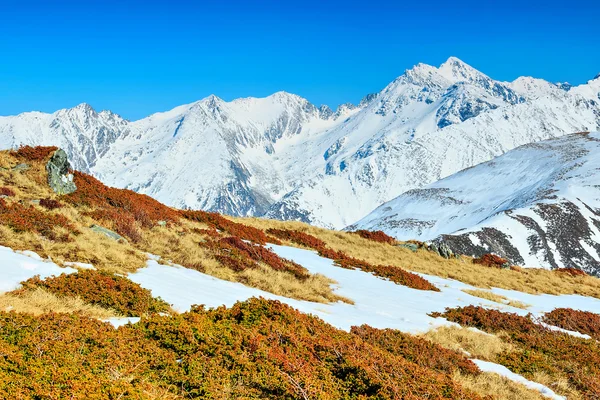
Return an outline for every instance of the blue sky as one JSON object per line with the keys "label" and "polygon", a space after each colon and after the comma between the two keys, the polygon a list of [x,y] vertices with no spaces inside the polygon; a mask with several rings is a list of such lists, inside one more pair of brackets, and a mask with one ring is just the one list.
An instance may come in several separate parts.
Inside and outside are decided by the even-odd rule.
{"label": "blue sky", "polygon": [[110,109],[129,119],[136,119],[214,94],[227,100],[247,96],[265,96],[280,90],[296,93],[316,104],[328,104],[333,107],[345,102],[357,102],[365,95],[379,90],[405,70],[420,62],[437,65],[454,55],[496,79],[510,80],[524,74],[578,85],[592,78],[600,71],[600,30],[597,26],[600,10],[599,2],[573,0],[568,2],[538,1],[464,1],[459,3],[446,1],[389,2],[385,1],[227,1],[54,1],[0,0],[0,116],[33,110],[49,112],[87,102],[97,109]]}

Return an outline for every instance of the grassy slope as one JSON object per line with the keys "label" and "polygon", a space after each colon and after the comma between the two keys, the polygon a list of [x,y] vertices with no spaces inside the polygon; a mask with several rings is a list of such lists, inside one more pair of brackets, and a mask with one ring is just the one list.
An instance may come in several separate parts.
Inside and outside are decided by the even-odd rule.
{"label": "grassy slope", "polygon": [[[0,360],[1,394],[19,388],[27,399],[36,393],[58,396],[67,393],[83,393],[80,398],[92,398],[111,387],[117,396],[125,394],[139,398],[186,398],[190,392],[220,394],[216,398],[241,396],[279,398],[325,398],[328,392],[348,393],[348,385],[362,385],[352,390],[364,390],[364,398],[392,398],[428,395],[432,398],[477,398],[538,399],[541,395],[496,375],[464,372],[450,362],[441,347],[429,346],[424,358],[415,359],[413,352],[424,345],[407,335],[401,335],[410,344],[404,352],[387,347],[379,341],[364,342],[360,335],[343,332],[272,302],[250,300],[234,307],[234,311],[194,312],[176,318],[151,315],[138,327],[115,331],[85,317],[104,318],[133,311],[116,307],[85,293],[74,293],[62,279],[59,284],[37,284],[25,290],[0,296],[0,309],[12,307],[15,313],[0,313],[5,323],[0,329],[0,352],[8,356]],[[133,192],[111,189],[82,174],[75,177],[81,191],[74,196],[58,197],[47,187],[44,165],[48,152],[37,159],[0,151],[0,194],[7,193],[0,208],[0,244],[16,249],[32,250],[59,263],[70,261],[90,263],[108,273],[128,273],[145,265],[148,252],[209,274],[293,298],[325,302],[340,300],[330,289],[331,281],[322,276],[305,276],[302,270],[284,260],[272,259],[258,247],[243,249],[233,237],[259,243],[277,240],[265,234],[270,228],[303,232],[318,238],[332,251],[368,263],[447,277],[485,288],[492,286],[535,293],[565,294],[574,293],[600,297],[600,279],[541,270],[502,270],[474,264],[468,257],[450,261],[424,250],[413,251],[349,233],[325,230],[300,223],[247,218],[225,218],[204,213],[182,213]],[[427,341],[455,351],[459,361],[462,350],[485,360],[512,359],[508,355],[522,351],[502,332],[485,335],[467,329],[441,329],[424,336]],[[527,376],[575,399],[583,396],[565,376],[545,370],[531,373]],[[210,328],[212,341],[233,334],[241,341],[229,350],[218,341],[199,352],[197,332]],[[251,309],[250,315],[259,314],[251,323],[268,324],[265,342],[258,342],[247,324],[240,324],[239,309]],[[315,371],[301,362],[313,352],[321,352],[324,344],[331,352]],[[95,223],[119,232],[128,240],[116,242],[88,229]],[[82,372],[69,362],[81,362],[81,347],[90,346],[86,362],[97,363],[98,369]],[[121,345],[140,349],[123,362],[110,356],[122,352]],[[302,324],[289,324],[289,318],[301,320],[322,342],[309,342]],[[45,373],[61,373],[66,382],[49,386]],[[183,373],[175,358],[186,360],[185,370],[202,374],[204,382]],[[253,356],[258,349],[280,358],[276,366],[266,359]],[[228,352],[242,358],[230,365],[229,373],[222,376],[220,362],[232,362]],[[24,322],[35,331],[26,329],[16,337],[8,327]],[[30,170],[18,172],[7,169],[24,161],[32,165]],[[57,332],[48,343],[35,344],[46,331]],[[413,377],[400,386],[387,382],[394,377]],[[213,325],[216,314],[231,323]],[[48,310],[80,316],[74,317],[48,314]],[[64,360],[66,369],[57,370],[58,360]],[[50,199],[40,206],[31,200]],[[48,351],[55,345],[65,352]],[[98,373],[101,380],[85,379]],[[361,360],[369,351],[376,356]],[[119,288],[111,296],[120,297]],[[36,349],[46,351],[36,356]],[[158,356],[159,363],[149,363]],[[338,358],[334,364],[327,357]],[[150,365],[139,370],[137,365]]]}

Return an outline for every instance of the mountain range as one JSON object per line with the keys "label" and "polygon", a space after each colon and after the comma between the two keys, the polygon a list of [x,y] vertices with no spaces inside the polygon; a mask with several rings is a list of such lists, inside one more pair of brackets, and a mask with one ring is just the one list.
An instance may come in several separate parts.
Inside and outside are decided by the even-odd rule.
{"label": "mountain range", "polygon": [[343,228],[358,221],[380,205],[410,190],[421,188],[459,171],[489,160],[518,146],[574,132],[596,130],[600,125],[600,76],[579,87],[522,76],[511,83],[496,81],[456,58],[452,57],[438,67],[420,64],[405,72],[378,93],[368,95],[357,105],[345,104],[333,110],[326,106],[318,107],[294,94],[279,92],[265,98],[244,98],[227,102],[214,96],[136,121],[128,121],[109,111],[98,112],[86,104],[49,114],[34,112],[0,118],[0,148],[13,148],[22,144],[59,146],[67,151],[75,168],[91,173],[110,185],[147,194],[167,204],[182,208],[196,208],[243,216],[263,216],[287,220],[299,220],[330,228]]}

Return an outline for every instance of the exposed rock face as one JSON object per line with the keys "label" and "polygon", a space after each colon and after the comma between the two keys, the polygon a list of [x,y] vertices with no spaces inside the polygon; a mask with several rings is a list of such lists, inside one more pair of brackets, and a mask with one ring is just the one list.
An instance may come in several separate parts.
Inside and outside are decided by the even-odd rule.
{"label": "exposed rock face", "polygon": [[67,155],[64,150],[58,149],[53,155],[47,164],[46,168],[48,175],[48,183],[55,193],[62,195],[73,193],[77,188],[73,181],[73,175],[69,172],[71,168]]}

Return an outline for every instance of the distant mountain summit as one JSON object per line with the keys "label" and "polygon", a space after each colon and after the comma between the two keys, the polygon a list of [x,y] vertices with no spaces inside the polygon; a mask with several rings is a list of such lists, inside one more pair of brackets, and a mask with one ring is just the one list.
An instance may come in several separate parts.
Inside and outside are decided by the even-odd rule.
{"label": "distant mountain summit", "polygon": [[384,204],[349,229],[360,229],[382,230],[400,239],[432,240],[448,244],[452,250],[464,254],[479,256],[492,252],[507,258],[516,264],[529,267],[580,268],[591,274],[600,275],[600,150],[600,132],[576,134],[520,146],[493,160],[459,172],[420,189],[413,189]]}
{"label": "distant mountain summit", "polygon": [[76,168],[92,173],[113,186],[134,189],[175,207],[204,209],[235,215],[265,216],[287,220],[300,220],[327,227],[341,228],[357,221],[381,204],[409,190],[422,187],[463,169],[483,162],[521,145],[569,133],[600,129],[599,79],[577,87],[530,78],[520,78],[512,82],[498,82],[452,56],[439,67],[420,64],[406,71],[378,93],[366,96],[357,106],[346,104],[334,111],[326,106],[318,107],[294,94],[279,92],[265,98],[244,98],[227,102],[214,96],[136,121],[130,122],[108,111],[97,112],[86,104],[49,114],[35,112],[0,118],[0,148],[10,148],[22,144],[59,146],[67,151]]}

